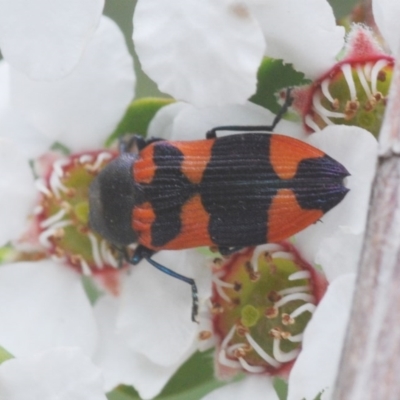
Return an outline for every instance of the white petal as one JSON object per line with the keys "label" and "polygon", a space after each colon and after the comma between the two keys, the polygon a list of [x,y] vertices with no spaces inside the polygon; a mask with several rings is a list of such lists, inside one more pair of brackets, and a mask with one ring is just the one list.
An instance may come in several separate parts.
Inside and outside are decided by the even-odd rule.
{"label": "white petal", "polygon": [[0,46],[4,57],[13,67],[35,79],[57,79],[66,75],[76,66],[88,41],[96,28],[104,5],[104,0],[11,0],[0,0]]}
{"label": "white petal", "polygon": [[152,398],[159,394],[171,377],[179,367],[180,363],[168,367],[164,367],[155,364],[142,355],[130,349],[122,336],[118,334],[116,327],[116,316],[118,312],[118,299],[105,296],[99,300],[95,306],[95,316],[98,322],[100,338],[98,348],[93,358],[95,363],[102,368],[105,379],[105,390],[109,391],[119,384],[133,385],[143,399],[147,399]]}
{"label": "white petal", "polygon": [[27,118],[39,131],[55,141],[60,141],[73,150],[77,151],[94,148],[101,145],[107,136],[111,133],[122,116],[128,103],[133,97],[134,77],[131,57],[128,52],[123,35],[114,22],[104,17],[94,35],[90,41],[78,65],[71,74],[64,78],[54,82],[39,82],[31,80],[16,71],[12,71],[11,92],[11,100],[14,107],[23,111]]}
{"label": "white petal", "polygon": [[27,160],[20,152],[16,144],[8,140],[0,138],[0,218],[1,222],[0,229],[0,246],[5,244],[9,240],[16,239],[23,231],[26,225],[28,214],[32,211],[37,193],[34,184],[33,176]]}
{"label": "white petal", "polygon": [[178,114],[189,106],[187,103],[180,102],[176,102],[169,105],[163,107],[159,110],[151,121],[148,128],[148,133],[147,135],[149,138],[154,137],[160,138],[168,140],[172,140],[172,137],[174,120]]}
{"label": "white petal", "polygon": [[10,73],[10,69],[8,63],[1,59],[0,64],[0,116],[8,104],[9,100]]}
{"label": "white petal", "polygon": [[[162,273],[145,261],[132,268],[130,275],[126,280],[121,295],[121,310],[117,324],[122,334],[132,349],[144,355],[155,363],[164,366],[171,366],[185,360],[195,349],[195,343],[197,335],[197,324],[191,321],[191,311],[192,305],[190,285],[179,280]],[[163,251],[156,254],[153,258],[161,264],[187,277],[194,278],[198,286],[200,299],[208,298],[211,291],[211,271],[207,267],[203,256],[193,250],[185,250],[183,251]]]}
{"label": "white petal", "polygon": [[[150,126],[149,132],[149,136],[159,137],[158,132],[161,132],[161,137],[168,135],[168,140],[188,140],[205,139],[207,131],[217,126],[236,125],[242,126],[245,125],[261,125],[266,126],[271,125],[276,116],[268,110],[260,106],[248,102],[243,105],[233,105],[199,108],[193,106],[180,103],[164,107],[156,115]],[[281,120],[276,127],[275,131],[299,138],[306,138],[300,125],[289,121]],[[234,133],[239,133],[236,131],[219,131],[216,136],[223,136]],[[246,128],[241,131],[246,133]]]}
{"label": "white petal", "polygon": [[399,54],[400,50],[400,42],[398,33],[398,17],[400,14],[400,3],[396,0],[373,0],[372,3],[373,9],[374,19],[381,33],[384,37],[392,52],[395,56]]}
{"label": "white petal", "polygon": [[19,151],[27,160],[35,158],[41,155],[49,149],[53,143],[53,140],[43,135],[29,123],[21,112],[11,107],[7,107],[0,116],[0,137],[13,141],[17,146]]}
{"label": "white petal", "polygon": [[65,266],[56,264],[51,261],[42,261],[38,262],[24,262],[6,265],[0,268],[0,329],[0,344],[16,357],[22,356],[58,346],[79,346],[88,356],[92,353],[96,345],[97,333],[91,307],[81,284],[79,275]]}
{"label": "white petal", "polygon": [[344,126],[330,126],[321,131],[310,136],[309,143],[319,148],[344,165],[351,175],[346,178],[346,185],[350,190],[342,201],[335,207],[322,217],[321,221],[313,225],[296,235],[296,244],[307,259],[313,261],[317,251],[323,240],[330,236],[340,227],[346,231],[355,234],[363,233],[365,227],[371,187],[375,172],[377,156],[377,142],[369,132],[358,127]]}
{"label": "white petal", "polygon": [[243,103],[256,89],[256,73],[263,55],[265,44],[259,25],[244,5],[232,1],[196,0],[170,0],[161,4],[156,0],[139,0],[135,9],[133,38],[143,69],[158,85],[160,90],[169,94],[179,100],[184,100],[199,106],[216,105],[231,103]]}
{"label": "white petal", "polygon": [[77,348],[65,347],[61,348],[51,349],[41,353],[26,357],[8,360],[0,365],[0,398],[10,400],[107,400],[102,388],[102,380],[101,371],[93,365],[89,358]]}
{"label": "white petal", "polygon": [[274,388],[273,383],[271,378],[267,376],[258,376],[254,375],[252,376],[248,376],[244,379],[238,382],[229,384],[213,391],[202,398],[202,400],[215,400],[238,399],[266,400],[279,400]]}
{"label": "white petal", "polygon": [[315,257],[315,263],[321,266],[328,281],[332,281],[341,275],[351,273],[355,273],[357,270],[364,237],[364,233],[359,233],[355,234],[347,231],[345,229],[338,228],[330,237],[323,239]]}
{"label": "white petal", "polygon": [[303,0],[300,7],[297,0],[267,0],[251,9],[262,27],[267,43],[267,56],[282,59],[289,63],[293,63],[295,68],[303,72],[309,77],[314,78],[323,73],[335,63],[335,58],[344,44],[345,29],[336,25],[334,15],[328,2],[323,0]]}
{"label": "white petal", "polygon": [[326,293],[316,310],[304,333],[303,349],[296,361],[289,377],[289,385],[288,400],[313,399],[323,390],[322,400],[327,400],[331,398],[332,390],[335,380],[350,311],[355,279],[354,274],[348,274],[337,279],[330,284]]}

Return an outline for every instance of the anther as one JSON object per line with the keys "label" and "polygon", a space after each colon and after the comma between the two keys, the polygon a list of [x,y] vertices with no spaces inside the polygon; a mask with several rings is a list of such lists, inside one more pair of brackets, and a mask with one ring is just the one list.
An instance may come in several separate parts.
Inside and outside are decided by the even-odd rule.
{"label": "anther", "polygon": [[275,307],[269,307],[264,311],[264,315],[269,319],[273,319],[276,318],[279,314],[279,310]]}
{"label": "anther", "polygon": [[249,328],[244,326],[243,324],[239,323],[237,323],[236,326],[236,334],[237,332],[238,336],[242,336],[242,337],[249,333]]}
{"label": "anther", "polygon": [[219,268],[223,265],[224,261],[222,258],[218,257],[217,257],[213,259],[213,265],[218,268]]}
{"label": "anther", "polygon": [[224,311],[224,309],[221,304],[215,303],[213,303],[210,309],[210,312],[214,315],[222,314]]}
{"label": "anther", "polygon": [[282,324],[286,326],[289,325],[293,325],[295,323],[295,319],[290,316],[289,314],[285,313],[283,313],[281,317],[282,323]]}
{"label": "anther", "polygon": [[279,293],[273,290],[267,294],[268,301],[269,300],[274,303],[278,302],[282,297]]}
{"label": "anther", "polygon": [[204,341],[210,339],[212,336],[213,335],[211,331],[201,331],[198,336],[199,338],[199,340]]}

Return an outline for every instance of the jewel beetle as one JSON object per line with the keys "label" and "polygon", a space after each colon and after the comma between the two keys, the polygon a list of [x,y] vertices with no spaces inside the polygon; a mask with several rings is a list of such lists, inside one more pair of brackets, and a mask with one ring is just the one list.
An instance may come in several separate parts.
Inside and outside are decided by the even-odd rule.
{"label": "jewel beetle", "polygon": [[[130,263],[136,264],[143,259],[162,271],[192,285],[192,320],[196,318],[198,305],[196,284],[193,279],[179,274],[153,260],[152,255],[158,250],[181,249],[203,246],[215,246],[225,255],[242,248],[285,239],[314,223],[343,199],[348,191],[342,180],[349,174],[345,167],[320,150],[302,141],[284,135],[264,133],[274,129],[281,116],[286,110],[287,104],[277,116],[271,126],[252,127],[227,126],[215,128],[207,133],[206,139],[193,141],[171,141],[156,139],[148,140],[135,136],[122,143],[119,156],[107,165],[92,182],[89,195],[89,225],[124,254]],[[246,130],[247,132],[218,137],[219,130]],[[137,243],[133,256],[128,256],[126,246]]]}

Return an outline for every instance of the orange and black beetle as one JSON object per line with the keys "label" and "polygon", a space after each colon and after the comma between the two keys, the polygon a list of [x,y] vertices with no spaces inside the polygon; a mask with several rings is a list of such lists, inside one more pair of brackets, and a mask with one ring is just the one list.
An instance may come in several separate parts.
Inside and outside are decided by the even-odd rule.
{"label": "orange and black beetle", "polygon": [[167,249],[181,249],[202,246],[216,246],[224,254],[246,247],[285,239],[319,220],[321,216],[339,203],[349,190],[343,186],[343,179],[350,174],[343,166],[320,150],[294,138],[276,134],[258,133],[244,133],[216,138],[216,130],[233,127],[220,127],[211,131],[205,140],[177,142],[154,139],[148,141],[133,136],[124,152],[102,170],[92,183],[90,190],[90,226],[118,248],[122,249],[132,243],[139,243],[130,262],[135,264],[144,258],[157,268],[192,285],[193,301],[192,319],[197,315],[197,290],[194,280],[178,274],[150,259],[155,251]]}

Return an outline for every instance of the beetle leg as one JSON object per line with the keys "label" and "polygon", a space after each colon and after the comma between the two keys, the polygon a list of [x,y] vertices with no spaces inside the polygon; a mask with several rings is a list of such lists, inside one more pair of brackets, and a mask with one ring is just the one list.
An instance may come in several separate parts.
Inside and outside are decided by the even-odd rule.
{"label": "beetle leg", "polygon": [[192,295],[192,309],[191,318],[193,322],[197,322],[198,306],[199,301],[198,300],[198,291],[197,286],[194,279],[185,276],[177,273],[174,271],[162,265],[155,261],[150,257],[144,257],[150,264],[159,270],[168,275],[175,278],[187,283],[191,285]]}
{"label": "beetle leg", "polygon": [[125,261],[129,262],[129,256],[126,247],[122,247],[114,246],[115,249],[117,253],[117,261],[118,269],[121,269],[123,265],[123,261]]}
{"label": "beetle leg", "polygon": [[187,277],[176,272],[160,264],[151,258],[154,253],[154,251],[145,247],[146,246],[138,245],[132,257],[129,259],[127,261],[135,265],[139,263],[143,259],[162,272],[170,276],[180,280],[187,283],[191,285],[192,293],[192,321],[197,322],[196,319],[198,312],[198,293],[197,286],[194,279]]}
{"label": "beetle leg", "polygon": [[220,126],[216,127],[212,129],[206,133],[206,139],[214,139],[217,137],[216,132],[219,131],[241,131],[254,132],[258,131],[265,132],[272,132],[280,121],[291,105],[293,101],[293,99],[290,95],[292,88],[288,88],[286,91],[285,101],[281,108],[275,117],[271,125],[242,125]]}
{"label": "beetle leg", "polygon": [[140,245],[138,245],[134,251],[132,257],[127,256],[126,260],[131,264],[135,265],[139,263],[142,259],[145,259],[151,257],[154,253],[154,251],[144,246]]}
{"label": "beetle leg", "polygon": [[119,141],[119,152],[122,153],[137,153],[144,149],[145,147],[154,142],[165,140],[160,138],[155,138],[145,139],[141,136],[136,134],[132,135],[131,135],[127,138],[121,138]]}
{"label": "beetle leg", "polygon": [[139,135],[130,135],[129,137],[121,138],[119,140],[119,152],[122,153],[138,153],[140,150],[146,146],[146,140],[142,137]]}

